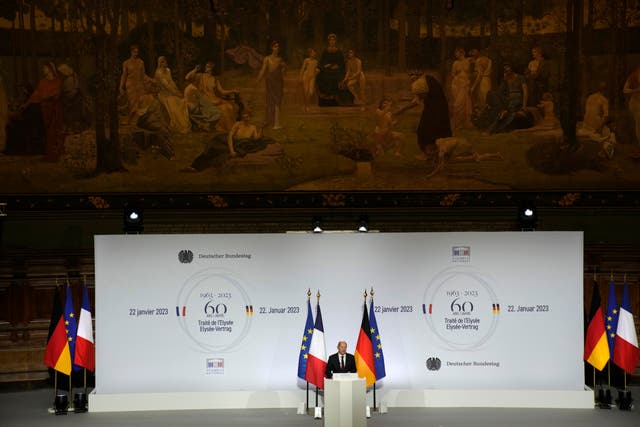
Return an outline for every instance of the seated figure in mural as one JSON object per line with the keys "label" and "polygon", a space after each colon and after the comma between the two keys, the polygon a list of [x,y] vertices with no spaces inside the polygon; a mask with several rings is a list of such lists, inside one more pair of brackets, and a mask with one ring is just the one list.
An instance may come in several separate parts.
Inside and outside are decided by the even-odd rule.
{"label": "seated figure in mural", "polygon": [[342,88],[346,86],[354,98],[354,103],[361,106],[364,111],[366,103],[366,79],[362,67],[362,62],[356,55],[354,49],[349,49],[347,54],[346,71],[345,76],[340,86]]}
{"label": "seated figure in mural", "polygon": [[170,132],[164,109],[157,95],[159,88],[151,86],[150,93],[145,94],[140,97],[132,115],[132,121],[135,125],[133,133],[133,141],[140,147],[145,150],[154,147],[158,149],[159,153],[170,160],[175,160],[175,152],[172,145]]}
{"label": "seated figure in mural", "polygon": [[184,93],[184,100],[186,104],[188,112],[192,130],[208,132],[215,132],[217,123],[223,115],[223,111],[219,107],[219,105],[214,105],[193,83],[189,83],[185,88]]}
{"label": "seated figure in mural", "polygon": [[158,57],[158,65],[154,75],[155,82],[159,87],[158,99],[163,105],[169,116],[169,128],[172,132],[179,133],[188,133],[191,129],[191,124],[189,118],[189,113],[186,101],[183,98],[183,94],[178,88],[173,79],[165,56]]}
{"label": "seated figure in mural", "polygon": [[322,54],[318,66],[319,72],[316,78],[316,85],[318,93],[318,106],[327,106],[353,105],[353,96],[349,90],[345,87],[341,89],[340,82],[344,79],[345,73],[345,62],[343,54],[337,45],[337,36],[334,34],[330,34],[327,39],[329,44]]}
{"label": "seated figure in mural", "polygon": [[220,81],[213,75],[215,63],[211,61],[206,63],[204,72],[201,72],[201,68],[199,64],[185,76],[186,80],[194,84],[201,93],[214,105],[223,113],[216,125],[216,130],[220,132],[228,132],[235,122],[240,108],[234,101],[239,94],[239,90],[227,90],[223,88]]}
{"label": "seated figure in mural", "polygon": [[522,75],[516,73],[510,64],[504,64],[503,69],[503,80],[496,91],[490,91],[487,95],[488,112],[491,122],[487,132],[492,133],[510,132],[516,129],[522,129],[531,127],[534,123],[533,115],[527,110],[528,94],[528,89],[525,81]]}
{"label": "seated figure in mural", "polygon": [[77,73],[67,64],[62,64],[58,66],[58,71],[62,79],[61,98],[65,127],[68,132],[79,132],[85,130],[91,126],[91,116],[89,103],[85,96],[85,91],[82,83]]}
{"label": "seated figure in mural", "polygon": [[585,112],[582,123],[578,123],[577,136],[587,138],[600,144],[602,148],[599,154],[600,157],[608,159],[613,157],[616,141],[615,133],[610,129],[609,104],[609,100],[605,95],[607,88],[607,83],[603,81],[599,83],[598,90],[587,98],[585,105]]}
{"label": "seated figure in mural", "polygon": [[229,158],[243,157],[250,153],[254,153],[262,151],[270,144],[275,142],[273,139],[263,136],[262,128],[257,128],[251,121],[251,116],[250,112],[246,111],[242,113],[242,119],[233,125],[231,131],[227,134],[220,134],[215,136],[205,151],[201,154],[192,162],[191,167],[186,171],[201,171],[211,167],[216,168],[221,167]]}

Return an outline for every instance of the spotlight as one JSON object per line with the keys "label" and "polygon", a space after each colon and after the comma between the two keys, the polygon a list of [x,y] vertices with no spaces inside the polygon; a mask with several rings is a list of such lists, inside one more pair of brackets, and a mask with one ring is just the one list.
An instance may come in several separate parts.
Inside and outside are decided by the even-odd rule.
{"label": "spotlight", "polygon": [[312,233],[322,233],[323,231],[322,227],[321,226],[321,222],[319,218],[314,218],[312,231],[314,232]]}
{"label": "spotlight", "polygon": [[68,398],[66,394],[62,393],[57,393],[54,402],[55,415],[65,415],[67,414],[68,402]]}
{"label": "spotlight", "polygon": [[143,221],[143,211],[141,207],[130,205],[125,205],[123,213],[123,231],[127,234],[138,234],[142,233],[144,228]]}
{"label": "spotlight", "polygon": [[368,232],[369,228],[368,219],[366,216],[361,216],[359,222],[358,231],[361,232]]}
{"label": "spotlight", "polygon": [[535,230],[537,222],[537,211],[534,204],[530,203],[524,203],[519,207],[518,214],[518,220],[520,227],[522,231],[531,231]]}

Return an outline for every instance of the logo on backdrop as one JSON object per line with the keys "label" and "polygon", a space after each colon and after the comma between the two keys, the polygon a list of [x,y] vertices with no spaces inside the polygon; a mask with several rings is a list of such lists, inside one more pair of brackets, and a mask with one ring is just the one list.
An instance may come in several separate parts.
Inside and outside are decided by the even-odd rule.
{"label": "logo on backdrop", "polygon": [[224,358],[206,358],[206,375],[224,375]]}
{"label": "logo on backdrop", "polygon": [[176,316],[182,330],[203,352],[209,352],[223,353],[231,350],[240,344],[247,335],[250,327],[252,316],[248,314],[247,307],[253,307],[243,284],[240,280],[231,273],[219,269],[211,268],[198,272],[186,280],[178,296],[176,307]]}
{"label": "logo on backdrop", "polygon": [[426,360],[426,366],[429,371],[436,371],[440,370],[441,366],[441,361],[439,358],[435,357],[431,357]]}
{"label": "logo on backdrop", "polygon": [[193,260],[194,255],[192,251],[190,250],[181,250],[178,254],[178,258],[181,264],[182,263],[191,263]]}
{"label": "logo on backdrop", "polygon": [[470,263],[471,259],[471,246],[452,246],[452,263]]}
{"label": "logo on backdrop", "polygon": [[493,290],[494,282],[488,275],[470,266],[455,266],[446,269],[437,274],[426,287],[423,304],[423,312],[428,326],[445,348],[457,350],[473,350],[481,348],[491,337],[497,326],[500,313],[497,297]]}

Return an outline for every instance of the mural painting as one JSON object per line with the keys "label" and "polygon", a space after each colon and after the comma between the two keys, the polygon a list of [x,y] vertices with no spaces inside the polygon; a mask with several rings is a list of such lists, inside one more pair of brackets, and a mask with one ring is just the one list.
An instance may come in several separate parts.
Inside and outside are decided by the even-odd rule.
{"label": "mural painting", "polygon": [[519,190],[638,189],[640,181],[640,47],[640,5],[638,0],[591,1],[416,0],[187,0],[90,1],[86,0],[16,0],[1,3],[0,17],[0,193],[9,194],[290,191]]}

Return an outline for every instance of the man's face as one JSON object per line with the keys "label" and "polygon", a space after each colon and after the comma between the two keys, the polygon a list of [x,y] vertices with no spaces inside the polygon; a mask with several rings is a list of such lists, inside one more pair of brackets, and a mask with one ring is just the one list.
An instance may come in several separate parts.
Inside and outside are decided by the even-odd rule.
{"label": "man's face", "polygon": [[338,345],[338,352],[341,354],[345,354],[347,349],[347,344],[344,342],[340,342]]}
{"label": "man's face", "polygon": [[137,48],[132,48],[130,52],[131,52],[131,56],[134,58],[137,58],[139,54],[139,49]]}

